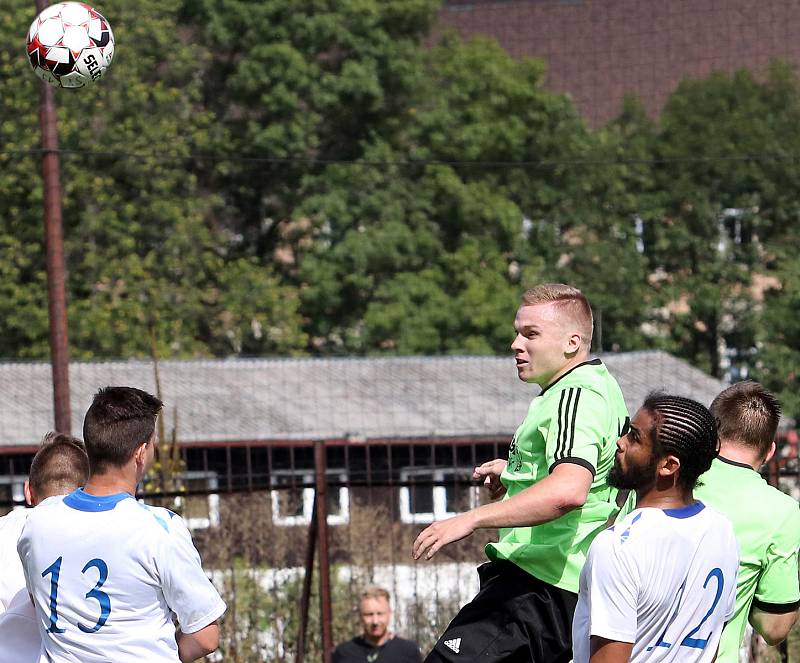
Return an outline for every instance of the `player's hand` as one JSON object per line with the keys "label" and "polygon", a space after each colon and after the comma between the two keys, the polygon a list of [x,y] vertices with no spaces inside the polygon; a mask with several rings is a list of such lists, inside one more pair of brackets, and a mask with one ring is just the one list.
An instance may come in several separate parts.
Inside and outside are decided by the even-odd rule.
{"label": "player's hand", "polygon": [[507,465],[507,461],[503,459],[496,459],[485,463],[475,468],[473,472],[473,479],[479,480],[483,479],[483,484],[488,491],[491,499],[496,499],[505,495],[506,489],[500,481],[500,476]]}
{"label": "player's hand", "polygon": [[427,560],[431,559],[443,546],[471,535],[475,529],[472,512],[467,512],[432,524],[420,533],[413,545],[412,554],[413,559],[418,560],[424,555]]}

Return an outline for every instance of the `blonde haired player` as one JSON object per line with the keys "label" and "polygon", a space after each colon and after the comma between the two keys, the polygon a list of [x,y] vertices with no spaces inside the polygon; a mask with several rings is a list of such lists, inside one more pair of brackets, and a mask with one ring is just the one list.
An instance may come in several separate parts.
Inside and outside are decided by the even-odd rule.
{"label": "blonde haired player", "polygon": [[445,545],[465,537],[480,528],[500,528],[500,540],[486,547],[489,562],[478,568],[481,583],[478,595],[457,614],[426,659],[430,662],[463,660],[567,662],[571,657],[571,624],[577,598],[578,579],[589,545],[616,509],[616,490],[607,485],[605,478],[613,463],[616,442],[627,426],[628,417],[621,389],[599,359],[591,359],[592,315],[587,298],[576,288],[562,284],[542,284],[524,293],[514,323],[516,334],[512,346],[519,379],[542,387],[510,444],[508,459],[497,459],[475,468],[474,478],[484,481],[493,496],[505,495],[504,499],[433,524],[418,535],[413,547],[413,558],[430,558]]}

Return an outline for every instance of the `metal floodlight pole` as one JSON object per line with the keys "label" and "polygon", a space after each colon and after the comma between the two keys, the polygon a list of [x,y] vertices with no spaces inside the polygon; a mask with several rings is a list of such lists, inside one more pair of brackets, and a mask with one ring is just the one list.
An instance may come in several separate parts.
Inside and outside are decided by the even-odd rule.
{"label": "metal floodlight pole", "polygon": [[[47,267],[49,326],[55,421],[54,425],[57,432],[71,433],[71,416],[69,386],[69,357],[66,303],[65,270],[61,200],[60,171],[56,110],[53,87],[42,81],[40,85],[40,117],[42,160],[42,170],[44,197],[43,202]],[[37,14],[50,4],[45,0],[36,0]]]}
{"label": "metal floodlight pole", "polygon": [[332,616],[330,574],[330,565],[328,543],[327,520],[327,498],[326,447],[324,440],[315,440],[314,445],[315,475],[315,504],[316,508],[320,579],[320,615],[322,642],[322,663],[330,663],[333,649],[332,634]]}

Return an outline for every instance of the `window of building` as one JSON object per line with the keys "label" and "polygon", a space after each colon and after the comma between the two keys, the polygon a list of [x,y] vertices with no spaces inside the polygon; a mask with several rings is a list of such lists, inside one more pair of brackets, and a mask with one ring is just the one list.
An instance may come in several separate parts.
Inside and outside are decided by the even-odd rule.
{"label": "window of building", "polygon": [[217,473],[210,471],[186,471],[181,474],[183,488],[189,493],[201,493],[176,497],[174,501],[175,509],[182,515],[189,529],[204,529],[219,526],[219,496],[216,492],[219,486]]}
{"label": "window of building", "polygon": [[11,511],[11,510],[25,508],[24,483],[28,477],[24,475],[6,475],[0,477],[0,504],[7,505],[0,507],[0,516]]}
{"label": "window of building", "polygon": [[[272,506],[272,518],[275,525],[288,526],[309,525],[312,516],[315,496],[313,471],[281,471],[272,473],[271,483],[274,488],[270,491]],[[329,487],[326,493],[327,524],[332,525],[346,524],[349,520],[349,492],[347,487]],[[343,469],[328,469],[326,474],[329,480],[344,483],[347,479],[347,472]]]}
{"label": "window of building", "polygon": [[409,485],[401,487],[399,494],[400,502],[400,515],[402,522],[410,524],[425,524],[463,512],[475,507],[479,501],[478,486],[463,485],[462,481],[471,479],[472,468],[446,468],[442,469],[426,468],[407,468],[400,471],[400,477],[402,482],[409,482]]}

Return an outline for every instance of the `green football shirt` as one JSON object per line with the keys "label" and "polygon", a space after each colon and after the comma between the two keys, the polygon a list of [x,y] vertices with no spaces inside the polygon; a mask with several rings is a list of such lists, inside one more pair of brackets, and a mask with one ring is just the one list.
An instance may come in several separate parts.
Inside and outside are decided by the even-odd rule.
{"label": "green football shirt", "polygon": [[499,541],[486,546],[487,556],[493,560],[509,560],[541,581],[577,594],[580,572],[591,542],[617,508],[615,502],[616,490],[607,486],[606,477],[613,464],[617,441],[628,427],[629,419],[621,390],[602,362],[596,359],[578,365],[546,388],[531,402],[527,416],[516,432],[510,446],[507,465],[500,478],[507,491],[505,499],[509,499],[547,476],[561,463],[577,463],[592,472],[593,480],[585,504],[553,521],[530,527],[501,528]]}
{"label": "green football shirt", "polygon": [[796,500],[770,485],[751,466],[720,458],[713,460],[711,469],[700,477],[702,484],[694,490],[695,497],[726,515],[732,522],[739,545],[740,563],[737,581],[736,607],[733,619],[724,628],[717,661],[723,663],[738,663],[740,648],[752,603],[766,612],[789,612],[800,606],[800,588],[798,584],[798,550],[800,546],[800,509]]}

